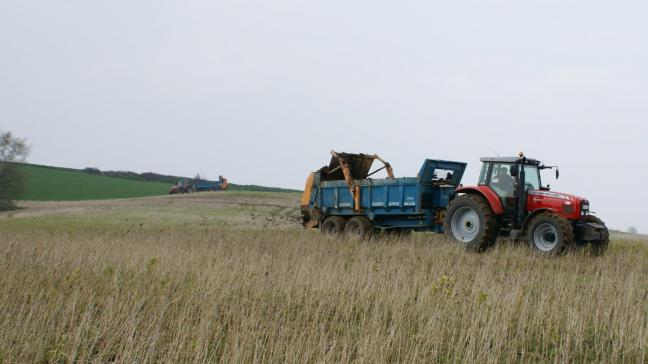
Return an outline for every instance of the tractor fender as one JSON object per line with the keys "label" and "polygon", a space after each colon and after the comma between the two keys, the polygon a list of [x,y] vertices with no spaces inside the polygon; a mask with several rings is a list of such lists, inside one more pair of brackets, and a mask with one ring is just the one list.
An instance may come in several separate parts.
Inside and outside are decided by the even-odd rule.
{"label": "tractor fender", "polygon": [[553,213],[559,215],[557,211],[553,209],[547,208],[543,208],[532,211],[525,218],[522,224],[522,230],[525,231],[529,223],[533,220],[533,218],[542,213],[547,212]]}
{"label": "tractor fender", "polygon": [[494,214],[499,215],[503,214],[504,210],[501,201],[499,197],[490,187],[486,186],[467,186],[456,189],[456,193],[471,194],[478,195],[486,199],[492,210]]}

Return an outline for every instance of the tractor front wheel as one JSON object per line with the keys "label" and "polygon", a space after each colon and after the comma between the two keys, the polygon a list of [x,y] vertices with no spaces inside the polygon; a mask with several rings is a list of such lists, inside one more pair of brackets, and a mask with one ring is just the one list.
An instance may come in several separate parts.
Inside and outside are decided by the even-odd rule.
{"label": "tractor front wheel", "polygon": [[482,196],[467,194],[458,197],[451,201],[447,210],[444,221],[444,229],[446,234],[451,238],[459,242],[468,250],[480,252],[484,251],[494,245],[498,231],[498,226],[497,219],[489,205]]}
{"label": "tractor front wheel", "polygon": [[336,216],[330,216],[325,219],[320,228],[321,232],[325,235],[330,238],[336,238],[340,236],[343,232],[345,227],[345,221],[342,217]]}
{"label": "tractor front wheel", "polygon": [[347,237],[354,240],[365,240],[370,238],[373,232],[373,226],[371,222],[366,217],[362,216],[355,216],[348,220],[345,225],[344,232]]}
{"label": "tractor front wheel", "polygon": [[527,237],[531,248],[541,255],[550,256],[555,256],[563,254],[570,247],[574,245],[574,234],[573,229],[568,220],[561,216],[550,212],[545,212],[538,215],[532,219],[527,231]]}

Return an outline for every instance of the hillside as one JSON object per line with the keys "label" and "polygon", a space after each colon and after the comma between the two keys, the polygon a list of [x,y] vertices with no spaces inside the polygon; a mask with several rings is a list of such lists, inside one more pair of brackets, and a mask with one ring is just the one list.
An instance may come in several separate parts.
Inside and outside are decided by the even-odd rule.
{"label": "hillside", "polygon": [[168,193],[169,185],[163,183],[139,181],[120,178],[94,175],[75,170],[31,165],[25,165],[28,176],[28,180],[25,194],[20,198],[24,200],[45,201],[109,199],[139,197],[161,195]]}
{"label": "hillside", "polygon": [[[29,177],[26,192],[20,199],[36,201],[64,201],[130,198],[136,197],[157,196],[167,194],[172,184],[187,177],[164,175],[149,172],[141,174],[127,171],[101,171],[95,168],[77,169],[28,164],[23,164]],[[296,192],[292,190],[254,185],[241,185],[230,183],[229,191],[284,192]]]}
{"label": "hillside", "polygon": [[[79,171],[91,174],[111,177],[115,177],[141,181],[166,183],[172,185],[183,179],[196,182],[193,178],[178,176],[160,174],[151,172],[139,173],[128,171],[114,171],[112,170],[102,171],[96,168],[89,167]],[[268,192],[302,192],[295,190],[275,187],[271,187],[256,185],[240,185],[230,181],[228,190],[235,191],[245,191]]]}

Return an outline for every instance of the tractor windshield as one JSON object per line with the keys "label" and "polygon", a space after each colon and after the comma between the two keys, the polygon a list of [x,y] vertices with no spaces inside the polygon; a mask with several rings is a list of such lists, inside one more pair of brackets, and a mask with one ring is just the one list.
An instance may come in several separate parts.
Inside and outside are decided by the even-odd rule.
{"label": "tractor windshield", "polygon": [[534,165],[524,165],[525,175],[525,190],[533,189],[537,190],[541,188],[540,176],[538,166]]}
{"label": "tractor windshield", "polygon": [[494,163],[492,169],[491,175],[491,179],[489,185],[501,198],[513,197],[515,193],[515,188],[516,182],[515,178],[511,176],[510,170],[513,163]]}

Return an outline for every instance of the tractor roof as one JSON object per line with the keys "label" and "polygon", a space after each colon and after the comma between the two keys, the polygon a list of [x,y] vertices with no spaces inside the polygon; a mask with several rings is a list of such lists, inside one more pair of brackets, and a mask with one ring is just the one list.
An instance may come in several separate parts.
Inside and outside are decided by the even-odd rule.
{"label": "tractor roof", "polygon": [[[515,163],[519,162],[521,158],[519,157],[482,157],[480,160],[483,162],[489,162],[510,163]],[[534,159],[528,158],[526,158],[526,163],[532,165],[539,165],[540,161]]]}

